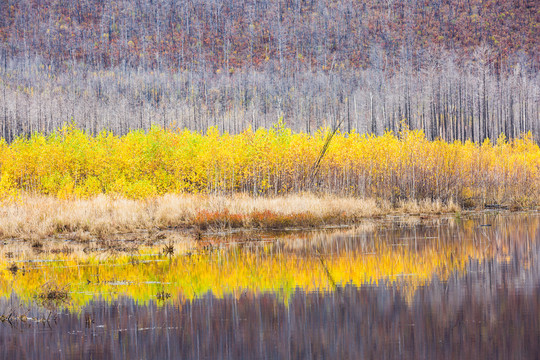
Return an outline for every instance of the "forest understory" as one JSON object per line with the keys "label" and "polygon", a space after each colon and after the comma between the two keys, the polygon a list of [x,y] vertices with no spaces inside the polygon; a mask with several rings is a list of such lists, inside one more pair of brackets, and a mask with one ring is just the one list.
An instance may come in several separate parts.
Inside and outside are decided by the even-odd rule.
{"label": "forest understory", "polygon": [[540,149],[529,133],[510,141],[503,136],[494,142],[487,140],[482,143],[437,140],[429,141],[422,131],[404,129],[398,133],[388,132],[381,136],[342,133],[336,129],[321,129],[313,135],[294,132],[279,123],[269,129],[246,130],[236,135],[221,133],[214,127],[203,133],[154,127],[148,132],[134,131],[120,137],[106,131],[94,136],[73,126],[65,127],[50,135],[36,134],[28,138],[22,136],[11,143],[0,142],[0,161],[2,172],[0,179],[0,236],[5,239],[37,240],[58,236],[68,236],[74,239],[114,237],[121,234],[172,230],[187,231],[195,236],[200,233],[241,229],[275,230],[350,225],[367,218],[378,218],[390,215],[427,216],[485,209],[508,210],[536,210],[540,204]]}

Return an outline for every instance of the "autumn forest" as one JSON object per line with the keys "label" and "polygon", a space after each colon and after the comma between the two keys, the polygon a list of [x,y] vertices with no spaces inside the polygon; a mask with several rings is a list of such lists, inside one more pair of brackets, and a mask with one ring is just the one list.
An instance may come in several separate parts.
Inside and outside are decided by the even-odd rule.
{"label": "autumn forest", "polygon": [[148,129],[153,125],[202,131],[211,126],[230,133],[238,133],[247,128],[269,127],[282,117],[287,126],[296,131],[313,133],[323,126],[341,125],[341,131],[380,134],[387,130],[400,131],[404,123],[411,129],[423,129],[428,139],[483,141],[487,138],[496,139],[502,132],[510,139],[530,131],[536,140],[540,135],[540,46],[540,11],[535,0],[436,0],[359,1],[303,0],[149,0],[127,1],[93,0],[4,0],[0,5],[0,133],[7,141],[36,132],[51,133],[66,123],[72,123],[94,135],[105,129],[120,135],[135,129]]}

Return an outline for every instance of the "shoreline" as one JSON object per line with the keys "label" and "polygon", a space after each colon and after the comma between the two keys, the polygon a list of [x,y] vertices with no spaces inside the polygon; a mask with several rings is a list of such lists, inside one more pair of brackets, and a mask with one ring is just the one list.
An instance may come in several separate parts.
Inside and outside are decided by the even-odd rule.
{"label": "shoreline", "polygon": [[[317,229],[352,226],[364,220],[379,219],[388,216],[416,216],[423,218],[445,215],[468,213],[472,210],[463,210],[453,202],[444,203],[440,201],[404,201],[393,206],[390,202],[349,197],[321,196],[310,194],[292,195],[277,197],[253,197],[242,194],[229,196],[209,195],[181,195],[170,194],[144,200],[135,200],[102,195],[87,199],[60,199],[52,196],[26,195],[0,204],[0,240],[14,239],[33,241],[61,238],[68,240],[83,241],[110,239],[123,235],[145,239],[157,236],[162,237],[169,232],[196,238],[203,234],[260,231],[277,231]],[[490,211],[510,211],[503,209]]]}

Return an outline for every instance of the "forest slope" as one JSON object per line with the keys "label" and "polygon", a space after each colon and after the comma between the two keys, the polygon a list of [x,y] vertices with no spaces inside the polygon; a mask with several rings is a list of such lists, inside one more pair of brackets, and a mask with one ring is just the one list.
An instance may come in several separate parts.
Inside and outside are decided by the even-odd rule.
{"label": "forest slope", "polygon": [[0,135],[10,142],[18,135],[39,132],[50,133],[67,122],[75,121],[80,127],[94,134],[104,129],[123,135],[133,129],[149,129],[153,123],[166,127],[173,125],[203,132],[211,125],[235,134],[249,127],[268,127],[282,117],[292,129],[312,133],[319,128],[343,121],[345,130],[382,135],[387,130],[399,131],[399,124],[404,120],[411,129],[422,128],[429,139],[437,138],[482,141],[487,138],[496,139],[502,132],[510,139],[530,130],[538,141],[540,132],[540,33],[540,11],[537,0],[523,0],[354,1],[306,0],[241,1],[231,0],[207,1],[176,0],[162,1],[60,0],[8,0],[0,3]]}

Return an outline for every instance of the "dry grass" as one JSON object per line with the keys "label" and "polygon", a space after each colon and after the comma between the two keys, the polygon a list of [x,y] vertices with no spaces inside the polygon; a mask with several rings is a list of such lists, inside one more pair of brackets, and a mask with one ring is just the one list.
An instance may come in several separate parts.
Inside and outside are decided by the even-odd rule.
{"label": "dry grass", "polygon": [[159,229],[194,229],[261,228],[314,227],[332,224],[352,223],[362,218],[382,216],[388,214],[439,214],[459,211],[459,207],[455,203],[444,204],[439,201],[406,202],[393,206],[387,202],[378,202],[372,199],[366,199],[317,196],[308,194],[269,198],[259,197],[255,198],[244,195],[225,196],[181,195],[170,194],[146,200],[132,200],[103,195],[88,199],[76,199],[68,200],[44,196],[25,196],[18,199],[2,203],[0,207],[0,238],[21,238],[40,245],[39,240],[64,233],[68,238],[83,242],[93,238],[103,239],[112,234],[136,232],[142,230],[159,235]]}

